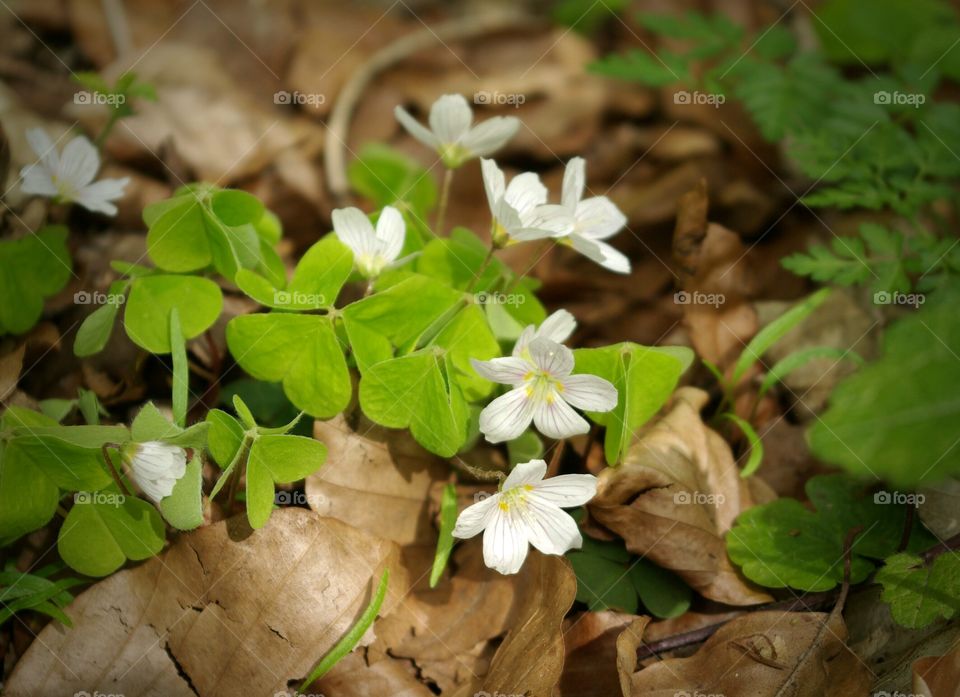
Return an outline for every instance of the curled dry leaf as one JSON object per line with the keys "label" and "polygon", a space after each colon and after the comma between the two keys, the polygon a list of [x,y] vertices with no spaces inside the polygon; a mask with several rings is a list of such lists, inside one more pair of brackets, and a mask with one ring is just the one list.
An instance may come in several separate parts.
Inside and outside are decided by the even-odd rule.
{"label": "curled dry leaf", "polygon": [[461,687],[453,697],[470,697],[479,694],[510,694],[534,697],[550,697],[560,678],[564,660],[564,643],[562,623],[575,598],[577,581],[569,564],[565,559],[531,552],[520,574],[515,577],[517,591],[507,633],[492,659],[486,674]]}
{"label": "curled dry leaf", "polygon": [[767,611],[744,615],[723,626],[691,657],[665,659],[635,673],[636,651],[643,641],[644,618],[631,625],[618,639],[619,663],[624,697],[648,697],[684,694],[710,694],[745,695],[744,686],[748,686],[751,697],[844,697],[867,694],[872,679],[869,670],[844,643],[847,635],[846,628],[839,613],[798,613]]}
{"label": "curled dry leaf", "polygon": [[610,611],[584,612],[564,622],[564,634],[566,656],[560,686],[562,697],[608,697],[617,693],[620,683],[617,668],[617,639],[632,622],[640,618],[636,616]]}
{"label": "curled dry leaf", "polygon": [[757,288],[752,266],[748,259],[748,249],[737,234],[722,226],[707,222],[707,184],[701,179],[698,187],[684,194],[679,200],[673,244],[674,258],[678,266],[681,290],[676,297],[681,305],[692,343],[698,355],[724,369],[734,362],[757,329],[757,314],[746,301]]}
{"label": "curled dry leaf", "polygon": [[629,550],[675,572],[702,595],[712,600],[733,605],[751,605],[771,600],[771,596],[747,583],[729,562],[723,537],[738,514],[748,507],[770,500],[774,496],[767,486],[755,478],[742,479],[729,446],[719,434],[705,426],[699,413],[709,396],[702,390],[685,386],[676,392],[668,412],[645,431],[631,448],[621,466],[607,469],[600,474],[597,495],[589,505],[590,514],[599,522],[623,538]]}
{"label": "curled dry leaf", "polygon": [[913,691],[916,697],[958,697],[960,693],[960,647],[956,647],[943,656],[926,656],[914,661],[912,668],[913,672]]}
{"label": "curled dry leaf", "polygon": [[407,588],[395,545],[333,519],[322,518],[304,509],[289,508],[275,511],[269,525],[253,533],[242,515],[183,536],[168,551],[140,566],[117,573],[81,594],[66,610],[74,622],[72,630],[55,623],[48,625],[19,661],[4,694],[14,697],[31,695],[121,693],[127,697],[156,696],[265,695],[287,690],[288,682],[300,680],[359,618],[385,566],[391,568],[390,591],[381,612],[387,614]]}

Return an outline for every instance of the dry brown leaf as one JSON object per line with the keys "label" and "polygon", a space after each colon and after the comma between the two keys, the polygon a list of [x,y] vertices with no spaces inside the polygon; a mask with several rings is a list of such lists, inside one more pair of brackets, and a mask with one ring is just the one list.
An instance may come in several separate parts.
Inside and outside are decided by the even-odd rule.
{"label": "dry brown leaf", "polygon": [[767,611],[748,614],[733,620],[719,629],[691,657],[665,659],[635,673],[636,651],[642,639],[640,622],[630,626],[618,642],[621,653],[621,677],[624,697],[665,697],[680,694],[698,694],[749,695],[753,697],[852,697],[868,694],[871,678],[869,670],[844,643],[847,635],[846,628],[839,613],[797,613]]}
{"label": "dry brown leaf", "polygon": [[629,550],[675,572],[703,596],[716,601],[734,605],[748,605],[770,601],[771,596],[747,583],[728,560],[723,537],[743,509],[773,498],[772,492],[755,478],[742,480],[729,446],[720,435],[704,425],[699,414],[709,397],[700,389],[685,387],[677,390],[668,412],[645,431],[629,451],[621,467],[607,469],[600,474],[597,495],[589,505],[590,514],[599,522],[623,538]]}
{"label": "dry brown leaf", "polygon": [[550,697],[560,678],[564,660],[563,619],[574,601],[577,582],[569,563],[563,558],[532,552],[525,564],[521,575],[516,577],[518,592],[507,635],[497,650],[485,675],[462,687],[455,693],[455,697],[469,697],[478,693],[494,695],[499,693],[537,697]]}
{"label": "dry brown leaf", "polygon": [[532,557],[517,576],[503,576],[487,568],[482,561],[482,548],[478,539],[460,545],[454,549],[450,565],[454,573],[434,589],[422,589],[405,598],[396,611],[377,624],[377,641],[371,649],[394,656],[413,659],[426,676],[446,691],[486,671],[489,655],[484,650],[487,643],[501,635],[510,627],[516,625],[511,613],[520,607],[517,597],[520,587],[529,581],[529,568]]}
{"label": "dry brown leaf", "polygon": [[5,354],[0,357],[0,401],[5,401],[14,391],[18,383],[23,365],[23,360],[26,344],[21,342],[20,346]]}
{"label": "dry brown leaf", "polygon": [[392,540],[402,546],[404,558],[415,584],[426,571],[433,559],[437,536],[430,510],[429,493],[432,485],[449,475],[450,465],[425,450],[405,431],[390,430],[363,421],[355,432],[341,416],[329,421],[314,421],[314,436],[326,444],[330,454],[323,468],[306,479],[305,488],[308,504],[321,515],[334,517],[384,539]]}
{"label": "dry brown leaf", "polygon": [[268,525],[253,533],[242,516],[184,535],[165,553],[135,568],[119,572],[80,595],[66,610],[75,624],[72,630],[51,622],[18,663],[5,689],[9,697],[102,692],[127,696],[265,695],[288,689],[288,682],[301,679],[359,618],[385,566],[391,569],[390,589],[381,613],[387,614],[406,590],[405,575],[399,566],[397,546],[337,521],[300,508],[275,510]]}
{"label": "dry brown leaf", "polygon": [[[131,162],[157,157],[186,165],[193,177],[225,186],[245,179],[272,165],[282,153],[308,162],[319,154],[323,142],[322,129],[307,118],[280,109],[270,97],[250,95],[226,70],[222,57],[206,46],[165,42],[143,55],[135,68],[139,78],[154,85],[158,98],[156,102],[145,101],[139,104],[135,114],[123,120],[111,136],[107,148],[115,159]],[[84,123],[91,132],[96,132],[107,115],[101,106],[70,105],[69,112]],[[173,166],[175,183],[179,185],[187,172],[176,173],[178,167]],[[111,75],[122,71],[122,64],[107,71]]]}
{"label": "dry brown leaf", "polygon": [[957,647],[943,656],[926,656],[913,662],[913,690],[917,697],[960,697],[960,647]]}
{"label": "dry brown leaf", "polygon": [[368,666],[361,651],[355,651],[340,660],[328,674],[310,686],[309,693],[342,697],[433,697],[433,693],[418,679],[412,667],[407,662],[389,658],[384,658]]}
{"label": "dry brown leaf", "polygon": [[566,656],[560,686],[562,697],[610,697],[620,689],[620,680],[616,666],[618,657],[617,640],[627,626],[639,618],[637,616],[610,611],[584,612],[564,622],[564,634]]}

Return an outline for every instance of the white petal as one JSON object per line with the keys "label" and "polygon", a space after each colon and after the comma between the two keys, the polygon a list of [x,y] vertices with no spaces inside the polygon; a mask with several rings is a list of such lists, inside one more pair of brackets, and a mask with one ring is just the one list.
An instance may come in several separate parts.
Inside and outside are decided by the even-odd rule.
{"label": "white petal", "polygon": [[37,163],[23,167],[20,172],[21,180],[20,189],[27,194],[51,197],[56,196],[59,192],[56,186],[53,182],[50,171],[42,164]]}
{"label": "white petal", "polygon": [[502,490],[506,491],[512,488],[523,485],[535,485],[542,481],[546,473],[547,465],[544,460],[532,460],[528,462],[516,464],[502,485]]}
{"label": "white petal", "polygon": [[528,346],[533,364],[538,368],[556,378],[562,378],[570,374],[574,366],[574,357],[572,352],[569,348],[543,337],[539,337],[532,340]]}
{"label": "white petal", "polygon": [[611,246],[601,241],[593,240],[573,233],[568,238],[574,248],[579,252],[593,261],[612,271],[625,274],[630,273],[631,268],[629,260],[626,256]]}
{"label": "white petal", "polygon": [[626,217],[612,201],[605,196],[597,196],[581,202],[576,208],[575,216],[578,233],[588,238],[596,240],[607,239],[621,230],[627,222]]}
{"label": "white petal", "polygon": [[79,189],[91,183],[95,177],[100,165],[99,155],[95,146],[84,136],[78,136],[69,142],[63,150],[57,173],[63,180],[70,183],[74,188]]}
{"label": "white petal", "polygon": [[534,486],[534,491],[529,493],[528,497],[540,499],[562,508],[569,508],[583,505],[589,501],[595,496],[597,488],[597,478],[589,474],[570,474],[549,478]]}
{"label": "white petal", "polygon": [[407,131],[413,137],[432,149],[438,149],[439,142],[434,134],[427,128],[421,124],[415,119],[405,110],[398,105],[394,110],[395,117]]}
{"label": "white petal", "polygon": [[514,117],[495,117],[485,121],[470,129],[461,139],[460,144],[476,156],[485,156],[497,150],[501,147],[515,135],[519,127],[519,120]]}
{"label": "white petal", "polygon": [[536,336],[546,338],[557,343],[563,343],[571,336],[576,327],[576,321],[572,314],[564,309],[559,309],[546,318],[541,324],[536,332]]}
{"label": "white petal", "polygon": [[526,389],[522,387],[517,387],[494,400],[484,408],[479,417],[479,428],[484,434],[488,442],[495,443],[512,440],[520,436],[529,425],[533,417],[533,403],[528,397]]}
{"label": "white petal", "polygon": [[552,399],[536,402],[534,412],[533,419],[537,429],[546,436],[557,440],[589,432],[589,423],[575,412],[558,394],[554,393]]}
{"label": "white petal", "polygon": [[489,523],[490,516],[497,510],[497,505],[500,499],[500,494],[495,493],[465,508],[458,516],[455,527],[452,533],[454,538],[467,539],[479,534]]}
{"label": "white petal", "polygon": [[561,396],[566,402],[577,408],[589,411],[602,412],[610,411],[616,407],[618,399],[618,393],[616,387],[608,381],[598,376],[585,374],[571,375],[560,380],[563,386]]}
{"label": "white petal", "polygon": [[528,516],[523,517],[528,526],[526,532],[530,543],[543,554],[561,555],[571,549],[579,549],[582,545],[582,537],[573,518],[558,507],[544,500],[540,500],[531,494],[527,496]]}
{"label": "white petal", "polygon": [[375,251],[375,233],[373,227],[368,218],[363,212],[354,207],[340,209],[334,209],[331,216],[336,236],[357,255],[372,255]]}
{"label": "white petal", "polygon": [[382,211],[376,227],[376,235],[379,241],[380,255],[388,262],[392,262],[400,255],[405,239],[405,223],[399,210],[391,206],[386,206]]}
{"label": "white petal", "polygon": [[562,187],[561,203],[565,207],[571,210],[575,210],[582,197],[585,185],[585,160],[581,157],[574,157],[567,164],[565,169]]}
{"label": "white petal", "polygon": [[429,119],[431,129],[441,144],[454,144],[468,131],[473,118],[472,111],[465,98],[459,94],[442,95],[431,107]]}
{"label": "white petal", "polygon": [[75,202],[93,212],[97,212],[109,215],[115,215],[118,209],[110,202],[122,198],[126,186],[129,182],[129,176],[119,179],[105,179],[83,187],[76,192],[74,196]]}
{"label": "white petal", "polygon": [[505,192],[505,176],[493,160],[489,159],[481,159],[481,168],[483,181],[491,213],[496,217],[498,205]]}
{"label": "white petal", "polygon": [[536,329],[534,325],[529,325],[523,329],[514,346],[512,353],[514,357],[519,356],[527,347],[529,343],[536,335]]}
{"label": "white petal", "polygon": [[563,237],[573,232],[575,228],[575,219],[568,209],[562,206],[554,204],[544,204],[527,209],[521,216],[522,228],[513,235],[519,241],[525,241],[550,237]]}
{"label": "white petal", "polygon": [[529,362],[521,358],[513,357],[503,357],[485,361],[470,359],[471,364],[476,372],[486,379],[498,383],[516,386],[522,384],[527,373],[535,369]]}
{"label": "white petal", "polygon": [[513,574],[519,571],[528,553],[529,545],[525,530],[511,516],[502,514],[497,508],[497,514],[492,516],[489,524],[485,531],[483,541],[484,561],[487,566],[503,574]]}
{"label": "white petal", "polygon": [[547,197],[547,190],[536,173],[527,172],[518,175],[511,180],[504,193],[504,199],[521,214],[531,210],[538,206],[546,203]]}
{"label": "white petal", "polygon": [[40,162],[51,174],[56,172],[59,164],[59,156],[55,144],[45,130],[41,128],[29,129],[26,133],[26,138],[31,148],[40,159]]}

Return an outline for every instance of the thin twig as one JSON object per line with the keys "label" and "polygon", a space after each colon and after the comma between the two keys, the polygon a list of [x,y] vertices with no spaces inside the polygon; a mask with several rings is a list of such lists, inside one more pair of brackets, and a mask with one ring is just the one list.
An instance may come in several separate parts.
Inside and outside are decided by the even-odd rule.
{"label": "thin twig", "polygon": [[361,67],[354,72],[340,91],[327,123],[328,131],[332,137],[326,140],[324,151],[324,164],[325,178],[336,205],[344,205],[349,199],[349,184],[346,171],[348,133],[353,112],[367,87],[378,74],[422,50],[454,41],[476,38],[503,30],[514,30],[541,24],[542,20],[511,10],[480,14],[470,14],[445,22],[402,36],[371,56]]}

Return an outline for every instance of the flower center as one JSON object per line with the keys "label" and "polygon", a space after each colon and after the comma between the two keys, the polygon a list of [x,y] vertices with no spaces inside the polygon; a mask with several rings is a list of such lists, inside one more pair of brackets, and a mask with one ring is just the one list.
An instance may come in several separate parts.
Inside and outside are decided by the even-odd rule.
{"label": "flower center", "polygon": [[51,175],[51,180],[58,192],[58,198],[64,201],[73,201],[77,190],[71,182],[63,179],[54,174],[55,175]]}
{"label": "flower center", "polygon": [[539,401],[544,401],[548,404],[552,404],[556,397],[556,394],[563,391],[563,386],[561,382],[552,376],[549,372],[538,370],[528,371],[524,377],[526,391],[529,398]]}
{"label": "flower center", "polygon": [[378,275],[384,268],[386,261],[380,254],[359,254],[356,259],[356,263],[357,267],[363,275],[369,277]]}
{"label": "flower center", "polygon": [[506,513],[513,509],[518,509],[522,510],[527,505],[527,495],[533,488],[530,484],[513,487],[501,493],[499,504],[499,508]]}

